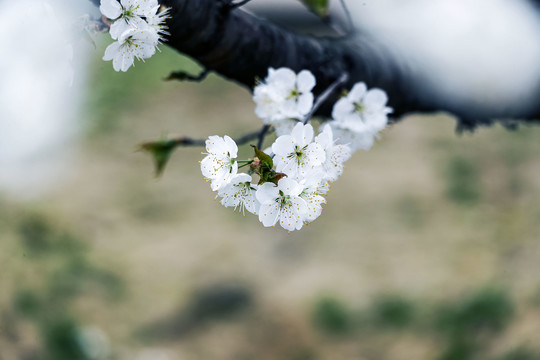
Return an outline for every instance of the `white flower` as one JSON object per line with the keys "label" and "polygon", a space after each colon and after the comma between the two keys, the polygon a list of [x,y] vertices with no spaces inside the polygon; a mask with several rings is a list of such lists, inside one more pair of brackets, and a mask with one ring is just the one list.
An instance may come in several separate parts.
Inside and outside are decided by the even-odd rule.
{"label": "white flower", "polygon": [[327,183],[321,178],[316,176],[312,176],[301,182],[303,189],[300,195],[301,198],[305,200],[307,206],[307,210],[304,216],[304,222],[308,223],[312,222],[321,215],[323,209],[321,205],[326,203],[325,199],[322,195],[321,189],[326,189],[325,186]]}
{"label": "white flower", "polygon": [[117,41],[111,44],[106,48],[103,60],[107,61],[112,60],[115,71],[126,71],[133,65],[135,57],[140,60],[150,58],[155,52],[155,48],[158,43],[158,36],[156,32],[147,26],[145,29],[129,29],[122,34]]}
{"label": "white flower", "polygon": [[170,8],[167,8],[160,12],[159,11],[160,6],[156,6],[149,15],[146,16],[146,20],[149,26],[153,27],[157,31],[160,36],[160,41],[163,41],[163,35],[171,35],[167,30],[166,32],[167,27],[165,24],[166,20],[170,17]]}
{"label": "white flower", "polygon": [[201,162],[201,170],[203,175],[206,179],[211,180],[211,187],[213,191],[215,191],[228,184],[237,173],[238,169],[238,163],[234,160],[237,156],[238,148],[234,140],[227,136],[223,137],[215,136],[210,136],[206,142],[207,155]]}
{"label": "white flower", "polygon": [[306,116],[310,111],[312,107],[314,97],[311,91],[315,85],[316,81],[312,73],[306,70],[301,71],[298,75],[288,68],[281,68],[277,69],[270,68],[269,73],[264,82],[255,87],[253,98],[257,105],[255,112],[266,124],[270,124],[274,122],[291,118],[294,119],[300,119]]}
{"label": "white flower", "polygon": [[[350,143],[352,150],[361,149],[368,150],[373,144],[374,138],[378,132],[386,127],[388,120],[387,115],[392,112],[392,109],[386,106],[388,99],[386,94],[383,90],[377,89],[368,90],[364,83],[356,83],[348,95],[337,101],[333,109],[332,116],[334,120],[331,124],[334,130],[336,136],[342,144]],[[338,129],[342,131],[335,131]]]}
{"label": "white flower", "polygon": [[265,227],[274,226],[278,221],[283,228],[289,231],[300,230],[304,223],[305,215],[308,211],[308,207],[306,201],[300,197],[304,187],[294,180],[286,178],[283,178],[278,181],[278,185],[269,182],[265,183],[258,187],[256,194],[256,198],[261,204],[259,212],[259,219]]}
{"label": "white flower", "polygon": [[155,13],[159,7],[157,0],[119,0],[101,0],[100,10],[103,15],[110,19],[118,19],[110,27],[111,38],[116,39],[127,30],[131,29],[144,28],[148,23],[141,17],[148,17],[155,16]]}
{"label": "white flower", "polygon": [[313,127],[309,124],[298,123],[294,128],[290,135],[285,135],[278,137],[272,146],[272,150],[275,155],[274,162],[276,165],[276,171],[286,173],[290,178],[297,179],[301,179],[310,171],[324,163],[325,159],[325,152],[321,145],[312,141],[314,134]]}
{"label": "white flower", "polygon": [[344,163],[346,161],[351,157],[351,151],[348,145],[335,144],[335,142],[331,126],[327,124],[323,127],[322,132],[316,137],[315,141],[322,146],[326,153],[326,160],[323,164],[324,174],[324,178],[329,181],[336,181],[339,176],[343,173]]}
{"label": "white flower", "polygon": [[227,207],[234,207],[235,211],[238,208],[244,214],[246,210],[251,213],[257,215],[260,205],[255,196],[257,185],[251,184],[252,178],[250,175],[245,174],[237,174],[231,178],[230,182],[228,183],[219,190],[219,196],[222,197],[221,204]]}

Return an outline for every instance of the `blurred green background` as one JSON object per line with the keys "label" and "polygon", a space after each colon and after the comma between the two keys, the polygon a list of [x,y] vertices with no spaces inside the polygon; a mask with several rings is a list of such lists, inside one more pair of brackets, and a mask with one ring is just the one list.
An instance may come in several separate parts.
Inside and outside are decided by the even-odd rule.
{"label": "blurred green background", "polygon": [[[200,84],[162,81],[173,70],[198,73],[197,65],[166,48],[145,64],[139,63],[126,74],[114,72],[110,63],[100,60],[104,44],[95,51],[85,115],[85,133],[78,162],[53,193],[22,204],[4,194],[0,199],[0,360],[91,360],[114,359],[163,360],[321,359],[390,360],[534,360],[540,356],[540,128],[524,128],[511,132],[498,127],[482,129],[473,134],[455,135],[453,120],[448,116],[409,117],[386,130],[372,151],[356,153],[331,191],[322,217],[300,232],[288,233],[279,228],[263,228],[255,216],[242,216],[220,206],[199,171],[202,148],[179,148],[161,179],[154,179],[149,156],[136,151],[137,145],[169,133],[197,137],[228,134],[234,137],[260,127],[249,91],[213,75]],[[247,145],[240,152],[249,157]]]}

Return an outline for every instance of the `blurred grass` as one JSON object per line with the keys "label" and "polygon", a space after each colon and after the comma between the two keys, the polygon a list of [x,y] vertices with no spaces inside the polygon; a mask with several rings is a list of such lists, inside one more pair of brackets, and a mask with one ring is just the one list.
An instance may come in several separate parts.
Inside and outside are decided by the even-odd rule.
{"label": "blurred grass", "polygon": [[[129,70],[129,75],[114,71],[111,62],[105,62],[96,56],[93,66],[97,70],[91,76],[89,85],[92,90],[89,94],[86,106],[88,110],[88,116],[90,124],[89,131],[96,134],[105,134],[121,130],[117,122],[119,109],[130,109],[135,112],[145,106],[148,101],[154,101],[155,94],[168,91],[178,81],[163,81],[173,71],[179,70],[195,74],[199,73],[202,69],[193,61],[166,46],[160,46],[161,52],[159,56],[155,56],[145,62],[135,61],[135,66]],[[107,44],[100,42],[100,46],[95,51],[97,55],[103,53]],[[214,82],[215,87],[219,89],[219,82]],[[209,83],[213,83],[212,76]]]}
{"label": "blurred grass", "polygon": [[[235,214],[216,203],[198,168],[201,148],[178,149],[161,180],[154,180],[150,159],[134,151],[138,143],[158,138],[165,132],[202,137],[215,134],[236,136],[259,127],[249,92],[213,75],[200,84],[161,81],[172,71],[181,70],[198,73],[197,65],[168,49],[125,74],[114,73],[111,64],[100,60],[104,43],[96,51],[87,106],[88,133],[72,173],[49,194],[31,203],[20,203],[6,197],[0,197],[0,263],[5,270],[0,273],[0,360],[55,358],[77,359],[73,343],[81,326],[96,325],[109,336],[115,359],[135,359],[146,347],[166,349],[180,359],[387,359],[391,360],[446,359],[531,360],[539,355],[540,311],[537,304],[540,284],[535,274],[540,271],[540,128],[529,127],[512,132],[496,127],[456,136],[452,119],[444,116],[410,117],[386,130],[371,152],[358,152],[348,163],[343,176],[333,187],[321,218],[300,232],[289,234],[279,229],[263,229],[255,217]],[[232,282],[246,285],[227,309],[238,309],[238,316],[210,316],[222,301],[208,300],[200,319],[192,315],[200,310],[201,289],[213,289]],[[157,323],[170,329],[187,318],[194,329],[177,338],[138,336],[136,331]]]}

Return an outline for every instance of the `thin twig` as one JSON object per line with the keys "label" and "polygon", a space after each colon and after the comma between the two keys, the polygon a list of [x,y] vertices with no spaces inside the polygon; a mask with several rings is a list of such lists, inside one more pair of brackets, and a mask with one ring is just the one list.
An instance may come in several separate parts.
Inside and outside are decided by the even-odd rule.
{"label": "thin twig", "polygon": [[195,139],[188,137],[180,137],[170,140],[174,142],[175,146],[198,146],[205,146],[206,142],[205,144],[206,139]]}
{"label": "thin twig", "polygon": [[345,0],[340,0],[341,5],[346,15],[346,16],[348,23],[348,29],[349,27],[348,33],[352,33],[354,30],[354,25],[351,13],[346,3],[345,4]]}
{"label": "thin twig", "polygon": [[267,125],[264,125],[262,128],[254,132],[249,133],[240,137],[240,138],[235,139],[235,141],[238,145],[242,145],[256,139],[259,139],[264,129]]}
{"label": "thin twig", "polygon": [[303,124],[307,124],[311,118],[319,108],[337,88],[347,82],[349,78],[349,73],[343,73],[340,77],[329,86],[324,92],[319,95],[314,104],[310,112],[306,116],[303,121]]}
{"label": "thin twig", "polygon": [[181,71],[171,72],[165,80],[167,81],[174,80],[184,81],[197,82],[201,82],[207,77],[210,72],[210,69],[206,68],[205,68],[197,75],[191,75],[183,71]]}
{"label": "thin twig", "polygon": [[271,125],[264,125],[260,131],[259,135],[258,136],[258,141],[257,146],[260,150],[261,149],[266,135],[271,127]]}
{"label": "thin twig", "polygon": [[231,3],[229,5],[229,9],[232,9],[240,7],[246,4],[252,0],[243,0],[236,3],[232,3],[232,0]]}

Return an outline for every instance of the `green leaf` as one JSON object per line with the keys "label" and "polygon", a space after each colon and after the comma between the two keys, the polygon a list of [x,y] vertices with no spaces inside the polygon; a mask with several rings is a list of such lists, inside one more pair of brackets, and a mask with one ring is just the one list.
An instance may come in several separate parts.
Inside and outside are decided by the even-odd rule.
{"label": "green leaf", "polygon": [[269,169],[272,169],[273,167],[273,159],[267,154],[259,150],[256,145],[251,145],[254,149],[256,157],[261,161],[261,165],[262,164]]}
{"label": "green leaf", "polygon": [[307,8],[318,16],[324,18],[328,16],[329,15],[328,10],[329,12],[329,0],[300,0]]}
{"label": "green leaf", "polygon": [[174,140],[164,140],[144,143],[140,145],[139,149],[150,154],[153,160],[155,168],[155,173],[157,177],[161,176],[169,160],[172,153],[179,146],[178,141],[173,139]]}

